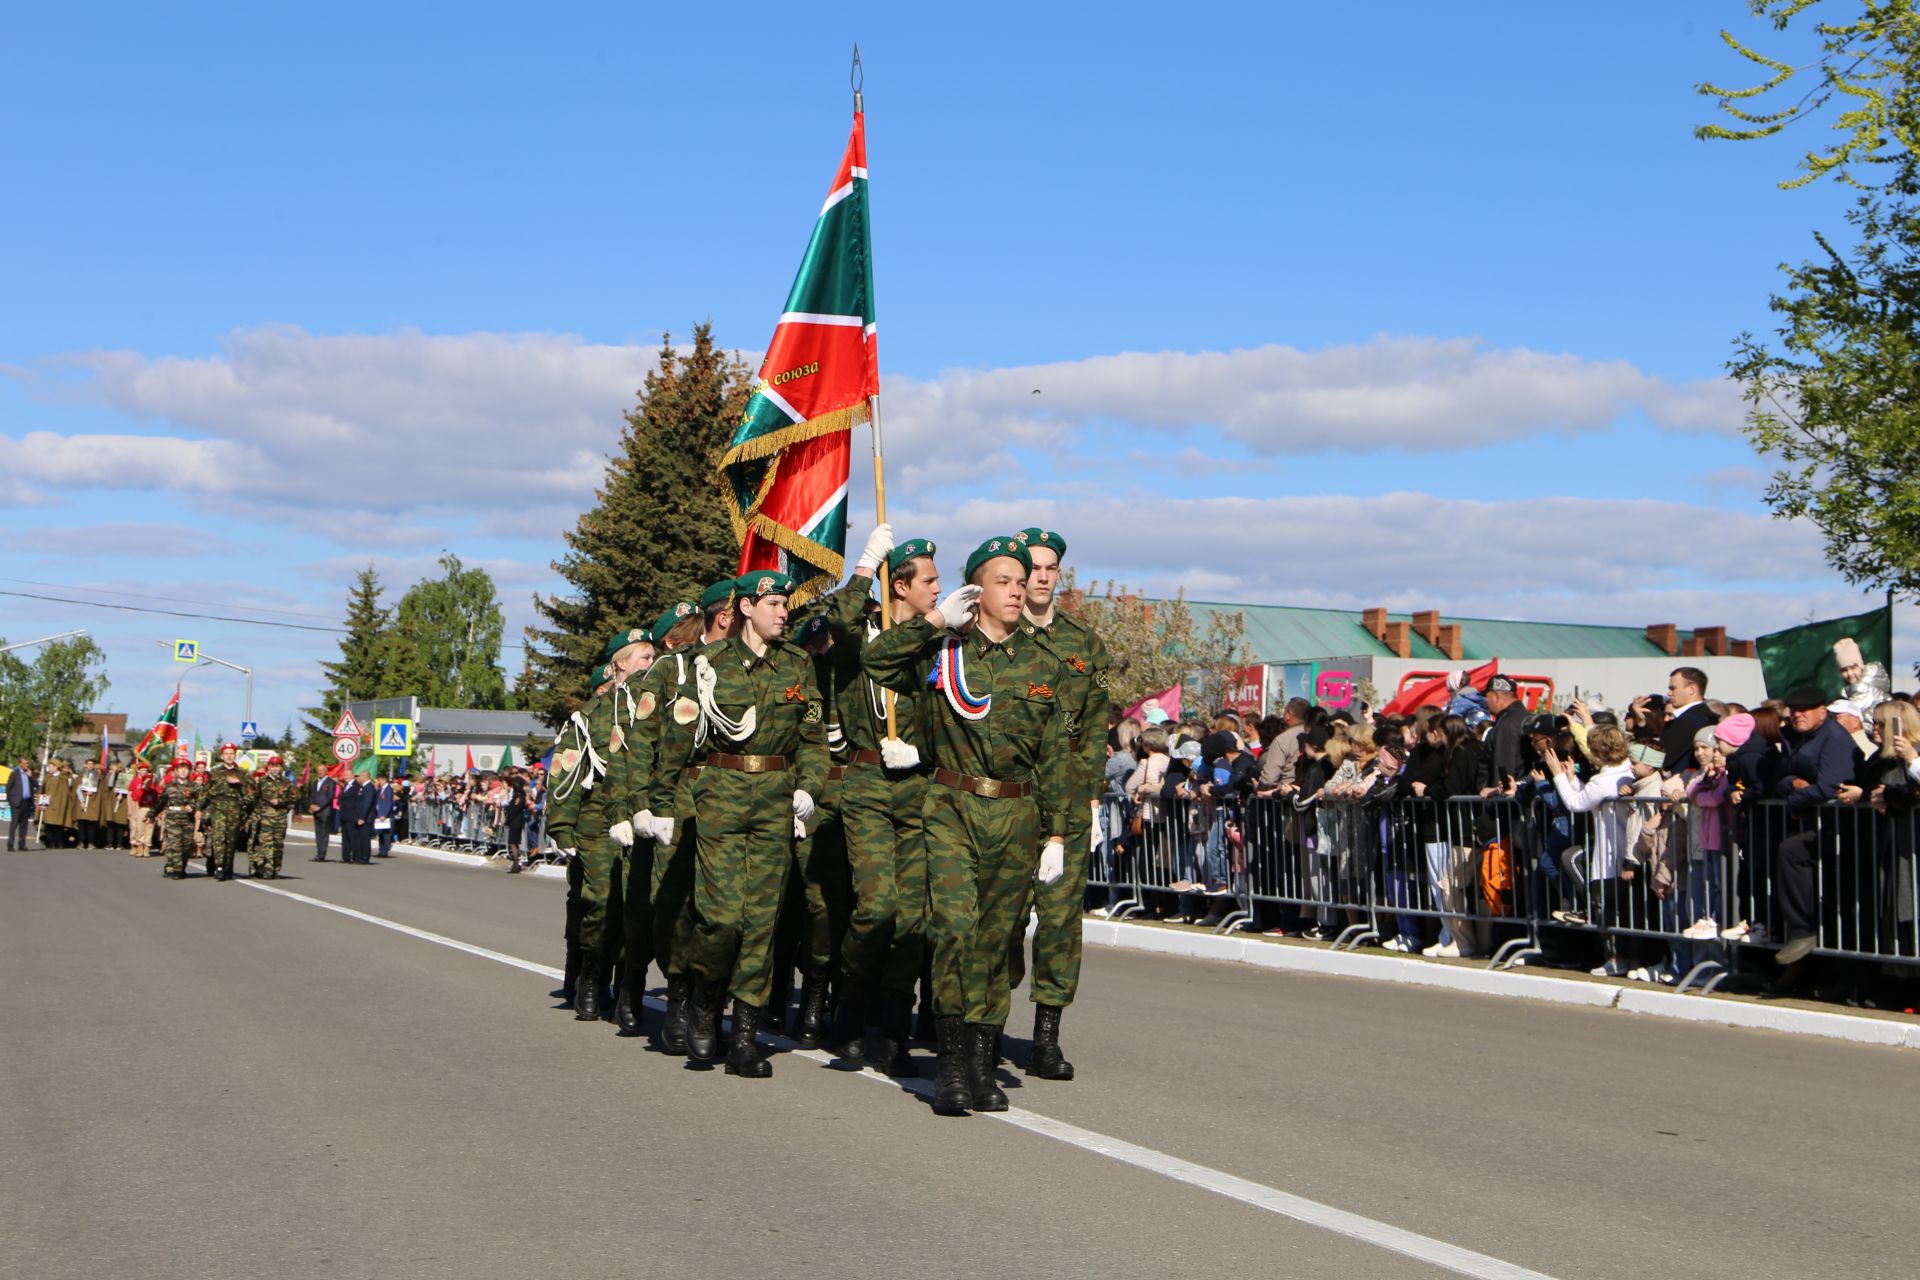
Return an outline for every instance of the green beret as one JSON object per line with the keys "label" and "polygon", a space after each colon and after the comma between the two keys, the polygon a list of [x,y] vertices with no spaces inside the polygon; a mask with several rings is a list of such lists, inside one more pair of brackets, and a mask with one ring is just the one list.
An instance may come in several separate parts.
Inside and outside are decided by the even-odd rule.
{"label": "green beret", "polygon": [[604,663],[594,669],[590,677],[590,687],[596,689],[606,682],[610,673],[609,666]]}
{"label": "green beret", "polygon": [[725,579],[710,585],[702,593],[699,600],[699,607],[704,611],[730,602],[736,594],[735,579]]}
{"label": "green beret", "polygon": [[982,543],[967,559],[963,575],[964,580],[971,581],[976,569],[991,559],[1003,556],[1013,558],[1029,573],[1033,566],[1027,546],[1016,536],[1000,536]]}
{"label": "green beret", "polygon": [[886,557],[886,563],[890,574],[897,574],[907,561],[920,557],[933,557],[936,552],[936,546],[932,541],[925,539],[911,539],[897,545]]}
{"label": "green beret", "polygon": [[797,626],[790,626],[787,638],[792,644],[804,646],[816,640],[829,626],[828,620],[824,612],[818,612],[807,615]]}
{"label": "green beret", "polygon": [[1036,527],[1024,530],[1016,536],[1030,549],[1037,548],[1049,549],[1055,552],[1056,556],[1063,559],[1066,551],[1066,543],[1058,533],[1044,530]]}
{"label": "green beret", "polygon": [[610,660],[619,650],[631,644],[651,640],[650,631],[646,628],[629,628],[616,633],[608,640],[603,653],[603,658]]}
{"label": "green beret", "polygon": [[796,587],[794,580],[787,574],[774,570],[763,570],[742,574],[733,581],[737,598],[752,599],[768,595],[791,595]]}
{"label": "green beret", "polygon": [[695,607],[691,602],[681,601],[666,610],[654,623],[647,633],[647,637],[657,646],[663,641],[666,634],[676,623],[694,613]]}

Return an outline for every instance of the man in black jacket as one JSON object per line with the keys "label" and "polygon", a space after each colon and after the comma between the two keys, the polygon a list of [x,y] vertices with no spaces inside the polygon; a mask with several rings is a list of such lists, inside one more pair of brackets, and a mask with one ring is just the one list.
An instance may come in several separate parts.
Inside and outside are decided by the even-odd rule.
{"label": "man in black jacket", "polygon": [[[318,862],[326,861],[330,838],[336,828],[337,818],[334,803],[339,790],[338,783],[334,778],[323,772],[313,788],[309,798],[309,807],[313,821],[317,855],[312,860]],[[345,856],[343,843],[343,861]]]}
{"label": "man in black jacket", "polygon": [[1479,790],[1483,798],[1495,796],[1527,773],[1526,709],[1519,699],[1517,685],[1511,677],[1497,673],[1489,679],[1484,691],[1487,708],[1495,719],[1485,738],[1480,758]]}
{"label": "man in black jacket", "polygon": [[371,864],[373,824],[375,816],[376,789],[361,776],[355,775],[341,795],[339,817],[343,846],[343,859],[350,863]]}
{"label": "man in black jacket", "polygon": [[1665,758],[1664,771],[1670,779],[1697,768],[1693,745],[1699,730],[1716,724],[1719,718],[1703,701],[1709,678],[1699,668],[1681,667],[1672,671],[1669,678],[1667,717],[1661,735],[1660,745]]}
{"label": "man in black jacket", "polygon": [[1786,737],[1786,757],[1775,795],[1785,800],[1790,821],[1799,829],[1780,843],[1776,855],[1775,887],[1787,941],[1775,957],[1783,967],[1800,961],[1817,945],[1819,910],[1815,872],[1822,853],[1832,853],[1839,824],[1818,822],[1815,809],[1834,800],[1840,787],[1853,780],[1863,757],[1850,736],[1829,714],[1825,694],[1819,689],[1804,687],[1787,696],[1790,724]]}
{"label": "man in black jacket", "polygon": [[6,795],[10,816],[9,830],[6,848],[10,851],[25,851],[28,826],[34,816],[34,808],[37,793],[31,771],[31,762],[23,756],[9,775],[6,785]]}

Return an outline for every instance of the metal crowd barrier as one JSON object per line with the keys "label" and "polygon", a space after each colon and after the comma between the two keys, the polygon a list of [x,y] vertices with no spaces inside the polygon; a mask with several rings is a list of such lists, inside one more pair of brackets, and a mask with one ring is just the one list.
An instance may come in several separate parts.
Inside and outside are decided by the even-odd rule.
{"label": "metal crowd barrier", "polygon": [[[486,803],[476,796],[459,803],[445,796],[425,798],[416,793],[411,803],[411,843],[444,850],[482,854],[492,860],[509,856],[505,822],[495,823]],[[565,861],[560,851],[545,842],[544,812],[537,811],[530,816],[523,833],[522,853],[527,859],[553,863]]]}
{"label": "metal crowd barrier", "polygon": [[1264,924],[1350,948],[1376,943],[1417,953],[1439,937],[1496,969],[1537,961],[1566,964],[1601,938],[1605,957],[1620,972],[1710,992],[1731,973],[1743,952],[1776,949],[1785,942],[1780,867],[1784,856],[1811,866],[1816,954],[1863,962],[1920,967],[1920,879],[1914,872],[1920,810],[1882,813],[1868,804],[1824,804],[1795,811],[1779,800],[1725,807],[1720,850],[1697,847],[1702,824],[1687,804],[1653,796],[1603,800],[1594,812],[1569,814],[1551,789],[1536,785],[1513,797],[1365,801],[1324,799],[1303,807],[1279,795],[1222,803],[1200,800],[1153,801],[1131,831],[1136,805],[1125,797],[1104,797],[1089,863],[1090,906],[1108,918],[1180,918],[1210,924],[1220,934]]}

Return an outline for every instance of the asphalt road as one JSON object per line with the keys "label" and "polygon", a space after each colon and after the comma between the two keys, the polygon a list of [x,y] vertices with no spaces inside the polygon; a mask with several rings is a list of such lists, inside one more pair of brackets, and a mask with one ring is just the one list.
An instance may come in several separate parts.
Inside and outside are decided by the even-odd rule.
{"label": "asphalt road", "polygon": [[1920,1138],[1917,1053],[1494,998],[1089,949],[1081,999],[1066,1018],[1065,1044],[1082,1078],[1010,1088],[1018,1122],[935,1117],[912,1091],[783,1052],[768,1083],[693,1070],[551,1007],[551,977],[302,902],[275,887],[539,965],[560,964],[561,883],[401,857],[367,868],[311,864],[298,843],[274,886],[163,881],[158,862],[102,852],[0,854],[0,1277],[455,1277],[471,1280],[649,1275],[756,1276],[822,1266],[925,1276],[1259,1274],[1394,1277],[1444,1275],[1460,1255],[1396,1251],[1394,1229],[1471,1252],[1469,1275],[1912,1277],[1920,1250],[1905,1221]]}

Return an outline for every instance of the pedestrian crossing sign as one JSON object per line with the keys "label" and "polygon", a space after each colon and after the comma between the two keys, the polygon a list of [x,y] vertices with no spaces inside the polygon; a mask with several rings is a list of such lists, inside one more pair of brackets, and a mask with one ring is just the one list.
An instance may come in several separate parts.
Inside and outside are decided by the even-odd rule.
{"label": "pedestrian crossing sign", "polygon": [[193,663],[198,663],[198,650],[197,641],[181,639],[176,639],[173,644],[174,662]]}
{"label": "pedestrian crossing sign", "polygon": [[410,756],[413,749],[413,721],[404,719],[377,719],[373,720],[374,732],[374,755],[379,756]]}

